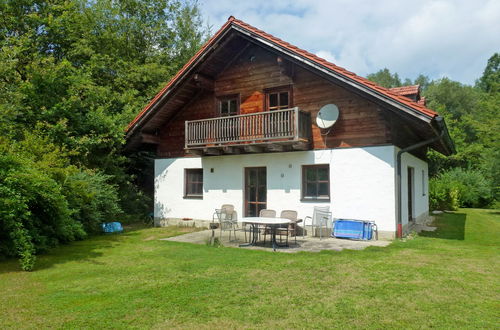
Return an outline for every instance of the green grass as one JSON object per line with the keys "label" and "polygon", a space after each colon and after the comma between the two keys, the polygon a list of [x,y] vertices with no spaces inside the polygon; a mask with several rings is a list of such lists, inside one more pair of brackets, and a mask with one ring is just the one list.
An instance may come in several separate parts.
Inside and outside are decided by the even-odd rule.
{"label": "green grass", "polygon": [[452,214],[446,214],[437,219],[438,231],[402,241],[398,241],[385,248],[369,248],[363,251],[352,251],[290,254],[231,248],[218,248],[157,240],[161,238],[180,234],[180,228],[137,228],[122,235],[100,236],[55,249],[48,254],[39,257],[35,272],[21,272],[15,259],[0,264],[0,327],[25,328],[55,327],[74,328],[132,327],[179,328],[347,328],[497,328],[499,319],[499,229],[500,211],[464,209]]}

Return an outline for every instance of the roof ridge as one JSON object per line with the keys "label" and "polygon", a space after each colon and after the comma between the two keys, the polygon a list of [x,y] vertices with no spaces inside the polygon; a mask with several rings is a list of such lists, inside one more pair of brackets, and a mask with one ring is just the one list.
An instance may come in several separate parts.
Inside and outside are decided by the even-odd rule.
{"label": "roof ridge", "polygon": [[393,87],[389,88],[389,89],[394,91],[399,90],[407,90],[416,89],[418,91],[420,89],[420,85],[418,84],[414,84],[416,85],[408,85]]}

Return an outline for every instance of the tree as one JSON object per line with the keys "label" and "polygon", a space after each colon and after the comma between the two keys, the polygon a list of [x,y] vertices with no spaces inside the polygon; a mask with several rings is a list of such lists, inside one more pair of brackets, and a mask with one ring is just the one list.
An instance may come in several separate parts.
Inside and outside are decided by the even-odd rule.
{"label": "tree", "polygon": [[500,92],[500,53],[496,53],[490,57],[488,61],[482,77],[478,81],[476,85],[484,91],[488,93],[496,93]]}
{"label": "tree", "polygon": [[[413,83],[421,86],[422,95],[427,98],[427,106],[445,117],[450,134],[455,144],[457,153],[451,156],[446,157],[432,150],[428,152],[429,170],[435,194],[431,197],[441,196],[442,200],[451,201],[455,199],[463,206],[469,206],[482,207],[500,199],[500,70],[500,53],[495,53],[489,59],[482,76],[473,87],[445,78],[430,81],[427,76],[419,75]],[[392,74],[388,69],[383,69],[374,74],[369,75],[368,78],[386,87],[396,87],[401,81],[396,73]],[[454,177],[453,182],[464,181],[463,187],[471,186],[470,182],[480,182],[485,189],[475,191],[483,191],[472,196],[465,197],[464,189],[449,190],[449,181],[444,179]],[[453,194],[449,195],[443,194],[446,189]],[[409,79],[405,79],[405,84],[410,84]],[[451,196],[456,192],[456,197]],[[492,191],[487,194],[483,192]]]}
{"label": "tree", "polygon": [[402,86],[402,82],[397,73],[391,74],[391,73],[388,68],[384,68],[375,73],[367,75],[367,79],[368,79],[384,87],[389,88],[398,87]]}
{"label": "tree", "polygon": [[415,85],[419,85],[420,87],[421,92],[425,92],[430,84],[431,82],[431,81],[428,76],[426,76],[422,74],[421,74],[414,80],[413,84]]}
{"label": "tree", "polygon": [[[207,36],[196,2],[177,0],[148,1],[144,0],[5,0],[0,3],[0,148],[10,169],[0,173],[0,214],[11,217],[11,224],[5,228],[0,223],[0,232],[11,239],[0,238],[0,254],[12,255],[13,251],[26,260],[27,268],[33,259],[29,256],[57,243],[71,241],[99,228],[98,223],[112,217],[123,209],[131,216],[148,212],[147,199],[134,183],[135,178],[128,167],[142,163],[136,160],[132,163],[123,155],[124,129],[137,112],[199,48]],[[32,175],[31,185],[40,185],[41,198],[19,179],[23,171]],[[40,232],[41,228],[59,228],[58,223],[68,231],[60,235],[54,231]],[[51,215],[38,206],[37,200],[54,206]],[[13,209],[11,202],[16,199],[23,202]],[[30,154],[39,149],[39,156],[34,157]],[[49,160],[44,154],[53,156]],[[22,213],[11,213],[15,209]]]}

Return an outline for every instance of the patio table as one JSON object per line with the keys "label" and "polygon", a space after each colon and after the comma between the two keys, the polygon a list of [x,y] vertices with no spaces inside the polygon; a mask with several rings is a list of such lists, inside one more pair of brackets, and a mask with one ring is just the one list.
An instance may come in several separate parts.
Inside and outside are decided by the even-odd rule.
{"label": "patio table", "polygon": [[242,244],[239,246],[252,246],[256,245],[257,241],[258,233],[258,225],[264,225],[271,227],[271,240],[274,252],[276,251],[276,247],[280,247],[284,246],[277,243],[276,238],[276,229],[281,225],[287,225],[292,222],[290,219],[282,218],[258,217],[245,217],[241,218],[240,222],[244,224],[250,224],[251,228],[252,235],[251,242],[247,244]]}

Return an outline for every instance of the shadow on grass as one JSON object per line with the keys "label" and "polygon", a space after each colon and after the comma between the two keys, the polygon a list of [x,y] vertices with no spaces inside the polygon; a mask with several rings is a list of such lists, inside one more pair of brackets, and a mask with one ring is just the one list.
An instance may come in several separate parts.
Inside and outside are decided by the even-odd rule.
{"label": "shadow on grass", "polygon": [[465,232],[466,214],[462,213],[447,213],[437,217],[436,218],[434,225],[438,228],[434,231],[422,231],[419,235],[423,237],[427,237],[444,239],[457,240],[464,240]]}
{"label": "shadow on grass", "polygon": [[[142,224],[137,225],[128,225],[124,226],[125,232],[113,234],[101,234],[91,236],[84,240],[72,242],[68,244],[62,244],[49,250],[45,253],[37,255],[35,266],[33,271],[37,271],[50,268],[56,265],[74,261],[85,262],[97,265],[104,264],[95,259],[104,255],[103,250],[111,248],[121,242],[126,238],[140,235],[139,230],[145,228]],[[19,262],[16,258],[10,258],[8,259],[0,259],[0,273],[13,272],[22,271]]]}
{"label": "shadow on grass", "polygon": [[[95,259],[103,255],[103,253],[95,250],[100,249],[112,247],[112,244],[102,244],[102,242],[93,245],[89,244],[81,244],[83,243],[87,243],[87,241],[78,241],[56,247],[45,253],[37,255],[35,265],[33,271],[34,272],[50,268],[56,265],[74,261],[83,261],[95,264],[100,264]],[[0,261],[0,274],[3,273],[22,271],[19,262],[16,258],[8,258],[10,259]]]}

